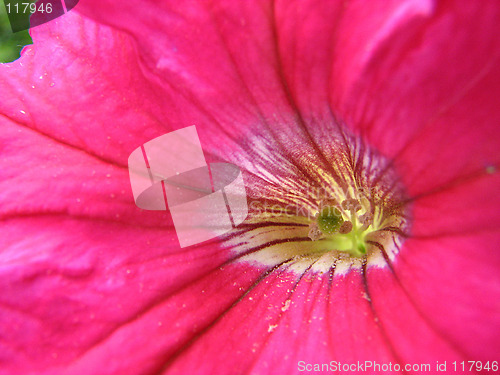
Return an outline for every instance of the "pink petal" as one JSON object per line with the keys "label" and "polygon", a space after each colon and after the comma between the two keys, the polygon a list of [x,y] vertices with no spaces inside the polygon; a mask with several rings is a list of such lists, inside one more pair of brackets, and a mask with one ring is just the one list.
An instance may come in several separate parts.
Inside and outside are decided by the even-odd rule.
{"label": "pink petal", "polygon": [[[448,341],[463,357],[483,361],[494,360],[500,349],[496,327],[500,327],[500,276],[498,272],[500,261],[497,244],[500,239],[499,231],[492,233],[463,234],[408,240],[395,268],[395,273],[400,284],[415,308],[425,318],[427,327]],[[408,320],[399,311],[387,312],[387,317],[393,321]]]}
{"label": "pink petal", "polygon": [[[2,285],[0,324],[3,336],[0,352],[8,373],[157,373],[161,371],[200,373],[252,369],[256,372],[296,371],[296,361],[358,360],[370,355],[381,362],[431,360],[438,355],[448,358],[487,358],[499,351],[492,327],[498,327],[497,304],[488,304],[488,298],[498,298],[498,260],[491,245],[497,243],[498,198],[480,194],[498,190],[498,177],[486,175],[486,167],[499,164],[496,98],[499,87],[496,50],[494,4],[485,10],[472,3],[451,11],[447,2],[435,8],[428,2],[392,2],[386,7],[353,4],[346,10],[319,2],[306,6],[312,13],[300,24],[302,9],[297,5],[237,2],[206,5],[110,3],[89,0],[79,5],[81,12],[119,27],[123,32],[97,25],[74,12],[33,30],[34,43],[17,63],[0,68],[2,146],[0,168],[2,231],[0,281]],[[254,168],[260,183],[270,170],[278,177],[300,176],[311,161],[318,154],[313,141],[327,146],[342,130],[332,125],[334,116],[342,118],[382,153],[395,161],[413,200],[414,238],[407,241],[392,275],[387,269],[368,272],[368,291],[361,273],[334,278],[273,272],[246,263],[221,266],[235,256],[214,243],[179,251],[167,214],[138,211],[133,204],[125,169],[127,155],[142,143],[168,131],[195,123],[214,158],[222,156]],[[420,333],[417,344],[408,338],[410,321]],[[486,232],[448,239],[462,230]],[[476,322],[465,328],[460,323],[465,315]],[[423,236],[439,236],[440,241],[426,241]],[[291,25],[299,25],[296,40]],[[268,161],[284,160],[279,166]],[[338,35],[355,35],[342,40]]]}
{"label": "pink petal", "polygon": [[[272,32],[269,28],[270,4],[254,2],[189,3],[147,2],[137,10],[132,3],[119,5],[113,2],[97,2],[92,0],[83,3],[79,11],[99,21],[127,31],[133,36],[142,57],[141,64],[154,76],[146,77],[152,79],[165,90],[167,97],[175,95],[175,103],[170,107],[171,115],[189,122],[202,123],[206,133],[215,128],[222,134],[221,129],[229,134],[246,135],[250,132],[250,127],[258,126],[259,135],[264,136],[272,131],[263,126],[266,121],[274,122],[278,119],[293,119],[294,115],[288,103],[280,80],[274,47],[272,43]],[[186,111],[185,103],[189,103],[187,114],[177,112]]]}
{"label": "pink petal", "polygon": [[[187,3],[151,2],[133,12],[133,4],[126,5],[110,2],[89,0],[80,6],[80,11],[98,21],[126,31],[134,36],[147,70],[156,75],[156,80],[169,95],[175,96],[176,101],[168,104],[170,108],[182,108],[182,120],[177,123],[201,125],[200,139],[210,139],[217,133],[217,142],[206,141],[208,146],[213,153],[238,163],[253,172],[272,168],[274,174],[290,176],[304,174],[303,170],[312,170],[310,160],[301,157],[307,155],[324,168],[329,168],[318,154],[317,146],[310,134],[309,124],[304,122],[287,88],[286,78],[283,74],[283,58],[277,49],[281,30],[275,28],[275,19],[280,8],[267,1],[240,2],[224,1],[209,3]],[[178,119],[180,115],[173,111],[172,116]],[[280,161],[269,164],[270,158]],[[333,123],[330,115],[328,121]]]}
{"label": "pink petal", "polygon": [[[329,97],[333,115],[361,133],[367,141],[389,158],[395,158],[412,196],[445,184],[462,175],[499,162],[492,151],[498,146],[496,128],[494,93],[499,89],[497,64],[500,48],[492,30],[498,28],[495,14],[500,11],[494,2],[483,4],[467,2],[461,4],[411,0],[377,3],[351,2],[348,6],[319,2],[303,5],[288,2],[278,3],[274,9],[266,3],[262,5],[222,2],[208,6],[155,4],[134,12],[120,4],[87,2],[80,10],[99,20],[129,31],[135,36],[150,68],[172,85],[186,88],[185,95],[209,108],[218,125],[230,132],[240,129],[247,141],[252,136],[245,125],[252,124],[263,138],[273,137],[293,149],[311,143],[305,129],[321,140],[324,128],[315,124],[335,122],[327,102]],[[452,168],[448,168],[453,154],[462,147],[468,147],[478,157],[455,159]],[[278,130],[285,129],[281,124],[297,128],[295,138],[283,137]],[[234,126],[234,113],[241,115],[248,110],[251,117],[239,118],[239,126]],[[181,72],[196,72],[197,82],[193,76],[179,78]],[[263,127],[263,121],[272,123],[272,128]],[[443,164],[434,164],[438,153]],[[293,112],[299,108],[301,119]],[[482,128],[470,127],[471,121]],[[449,140],[443,144],[443,136]]]}
{"label": "pink petal", "polygon": [[[0,89],[4,97],[0,105],[0,110],[11,119],[71,146],[88,152],[104,160],[125,166],[127,157],[140,139],[146,141],[149,137],[165,132],[165,126],[156,118],[162,110],[157,100],[156,89],[143,78],[137,62],[138,58],[128,37],[83,20],[71,12],[63,17],[33,29],[34,44],[25,48],[22,58],[13,63],[2,67]],[[112,50],[116,60],[102,58]]]}
{"label": "pink petal", "polygon": [[[175,295],[184,287],[203,278],[227,259],[227,253],[218,252],[215,247],[193,248],[179,252],[169,247],[173,237],[164,231],[101,221],[94,221],[50,215],[29,218],[13,218],[3,222],[1,231],[10,235],[1,239],[2,252],[1,283],[2,289],[0,323],[3,337],[1,354],[11,373],[35,371],[68,365],[88,351],[97,350],[105,343],[123,356],[127,356],[125,349],[121,344],[110,339],[115,332],[137,320],[150,322],[145,313],[171,296]],[[140,330],[128,338],[134,343],[131,351],[147,353],[151,350],[141,347]],[[198,319],[195,313],[191,318]],[[50,373],[59,372],[46,370]]]}
{"label": "pink petal", "polygon": [[412,208],[413,224],[411,236],[416,238],[427,237],[439,238],[439,236],[456,235],[475,235],[479,233],[499,232],[498,223],[500,219],[500,198],[497,193],[500,185],[500,177],[497,173],[493,175],[483,174],[479,175],[471,175],[468,179],[464,178],[456,183],[416,198]]}
{"label": "pink petal", "polygon": [[[358,44],[348,44],[347,53],[333,68],[331,87],[331,104],[337,114],[383,154],[392,159],[412,197],[452,183],[471,174],[483,172],[486,167],[498,165],[500,161],[497,150],[500,146],[499,128],[500,112],[495,98],[500,94],[500,45],[495,30],[499,30],[498,19],[500,8],[495,1],[481,3],[444,1],[434,7],[424,6],[425,2],[414,2],[412,6],[401,5],[396,18],[378,33],[370,34],[371,30],[356,27],[359,17],[363,17],[362,11],[346,14],[346,23],[338,31],[340,35],[350,35],[350,29],[360,30],[370,42]],[[340,39],[337,45],[338,53],[344,51],[344,45]],[[347,68],[354,65],[354,71]],[[402,17],[407,21],[399,22]]]}
{"label": "pink petal", "polygon": [[[304,2],[281,1],[277,3],[275,19],[278,46],[284,75],[292,96],[303,118],[318,121],[333,122],[332,114],[339,116],[338,120],[342,120],[343,113],[338,113],[337,102],[330,108],[329,97],[335,98],[351,90],[381,44],[400,28],[413,28],[420,24],[419,20],[430,14],[433,6],[431,1],[365,1],[336,2],[311,0]],[[317,132],[312,126],[310,131]]]}
{"label": "pink petal", "polygon": [[[108,94],[104,99],[111,110],[116,112],[118,123],[109,122],[110,114],[86,104],[85,117],[78,108],[86,103],[100,103],[101,89],[120,84],[101,76],[94,81],[100,87],[93,90],[85,72],[92,57],[84,57],[82,50],[74,54],[79,56],[74,62],[72,54],[61,53],[60,65],[40,80],[40,92],[33,93],[30,84],[38,81],[37,63],[49,58],[49,49],[56,48],[50,42],[65,44],[57,31],[59,27],[71,34],[72,29],[60,22],[46,25],[55,28],[54,39],[47,38],[47,44],[34,54],[28,50],[16,64],[2,66],[4,92],[8,94],[0,105],[5,116],[0,119],[2,152],[0,163],[0,214],[2,219],[0,243],[1,255],[0,281],[2,288],[0,322],[2,329],[1,354],[7,373],[39,372],[46,369],[49,374],[64,372],[63,367],[108,338],[115,331],[177,290],[217,268],[233,256],[213,243],[180,251],[169,215],[161,212],[145,212],[135,207],[125,166],[129,148],[137,146],[136,136],[123,135],[124,124],[144,123],[140,109],[115,107],[116,97]],[[81,86],[72,84],[73,76],[61,68],[66,65],[81,71]],[[96,28],[88,23],[82,29],[82,22],[74,18],[77,35],[95,32]],[[113,37],[107,30],[100,30],[104,42]],[[117,133],[113,138],[101,135],[99,129]],[[82,102],[74,101],[71,93],[77,90]],[[67,115],[58,108],[69,108]],[[51,75],[61,75],[60,82]],[[45,94],[54,101],[43,99]],[[79,39],[71,38],[77,46]],[[48,93],[55,91],[53,98]],[[39,65],[51,67],[49,63]]]}
{"label": "pink petal", "polygon": [[385,361],[394,360],[385,345],[378,327],[374,323],[368,302],[360,291],[361,287],[359,274],[352,273],[344,278],[336,278],[332,280],[328,274],[320,276],[306,272],[301,277],[278,268],[265,276],[240,300],[195,341],[184,347],[169,360],[169,373],[273,373],[277,371],[289,373],[297,372],[298,361],[309,363],[328,363],[335,358],[340,359],[344,362],[362,360],[370,356]]}

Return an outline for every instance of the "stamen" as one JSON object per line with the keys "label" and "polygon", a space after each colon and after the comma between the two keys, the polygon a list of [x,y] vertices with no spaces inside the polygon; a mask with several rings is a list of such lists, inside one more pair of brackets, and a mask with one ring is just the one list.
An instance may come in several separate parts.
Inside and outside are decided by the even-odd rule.
{"label": "stamen", "polygon": [[322,208],[330,206],[331,207],[338,207],[340,206],[337,201],[333,198],[329,197],[331,198],[326,198],[321,200],[319,206],[320,211]]}
{"label": "stamen", "polygon": [[342,208],[345,210],[357,212],[358,211],[362,208],[360,203],[355,199],[347,199],[342,202]]}
{"label": "stamen", "polygon": [[[345,198],[339,206],[334,198],[322,199],[318,205],[319,211],[315,216],[315,221],[310,225],[309,238],[314,241],[325,240],[333,246],[335,246],[334,250],[348,253],[354,257],[360,257],[365,255],[367,251],[367,244],[365,238],[368,234],[378,229],[374,222],[374,215],[373,211],[378,209],[371,206],[370,200],[360,194],[360,200],[352,198]],[[344,211],[340,211],[340,206]]]}
{"label": "stamen", "polygon": [[352,231],[353,225],[350,221],[345,221],[341,226],[339,229],[339,233],[342,234],[346,234]]}
{"label": "stamen", "polygon": [[310,229],[308,235],[308,236],[312,241],[316,241],[324,237],[323,232],[321,231],[316,223],[311,223],[309,227]]}

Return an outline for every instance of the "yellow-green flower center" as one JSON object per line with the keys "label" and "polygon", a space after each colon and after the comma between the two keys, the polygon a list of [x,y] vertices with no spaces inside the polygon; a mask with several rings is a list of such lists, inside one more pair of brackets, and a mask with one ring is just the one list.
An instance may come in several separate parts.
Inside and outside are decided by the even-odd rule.
{"label": "yellow-green flower center", "polygon": [[313,241],[322,240],[337,251],[345,252],[354,257],[360,257],[366,254],[368,245],[367,240],[367,236],[371,233],[377,230],[381,223],[380,209],[372,206],[369,200],[365,197],[359,200],[352,198],[347,198],[337,205],[335,200],[331,199],[326,202],[320,202],[319,211],[315,217],[316,221],[312,222],[310,226],[309,236]]}
{"label": "yellow-green flower center", "polygon": [[[297,170],[297,177],[282,177],[278,175],[254,180],[255,185],[249,188],[249,215],[246,221],[229,236],[227,243],[242,260],[269,265],[288,264],[290,268],[298,272],[308,269],[324,273],[333,268],[337,274],[346,272],[350,269],[364,266],[382,266],[393,260],[408,232],[410,223],[405,191],[392,164],[363,145],[354,137],[343,144],[324,153],[325,158],[330,162],[325,168],[312,157],[304,157],[304,169]],[[304,170],[309,173],[301,175]]]}

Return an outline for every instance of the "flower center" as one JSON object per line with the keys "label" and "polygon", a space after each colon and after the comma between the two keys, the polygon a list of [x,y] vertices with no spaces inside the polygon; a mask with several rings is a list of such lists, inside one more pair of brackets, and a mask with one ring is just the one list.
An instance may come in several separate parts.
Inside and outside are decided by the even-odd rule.
{"label": "flower center", "polygon": [[393,228],[398,221],[397,215],[384,215],[383,208],[371,202],[369,198],[362,190],[355,193],[356,198],[345,198],[339,203],[333,198],[325,199],[320,202],[318,208],[318,212],[315,216],[315,221],[310,223],[308,236],[313,241],[323,241],[337,251],[346,253],[354,257],[362,257],[367,254],[367,250],[370,246],[370,240],[376,240],[375,234],[379,229],[387,227]]}
{"label": "flower center", "polygon": [[329,164],[325,167],[314,163],[319,159],[311,157],[309,163],[300,162],[310,167],[307,178],[284,177],[279,179],[280,185],[273,181],[267,184],[257,180],[249,188],[249,218],[232,233],[227,242],[237,253],[242,260],[272,265],[289,262],[291,268],[300,272],[309,269],[325,272],[334,267],[337,273],[361,266],[384,266],[396,256],[410,226],[409,214],[406,196],[398,175],[389,161],[364,145],[357,138],[351,137],[340,147],[324,150],[324,155]]}

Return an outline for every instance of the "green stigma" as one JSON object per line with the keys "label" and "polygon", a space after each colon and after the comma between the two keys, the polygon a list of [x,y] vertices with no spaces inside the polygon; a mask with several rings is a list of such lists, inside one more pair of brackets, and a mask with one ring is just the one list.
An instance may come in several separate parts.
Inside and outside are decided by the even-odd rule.
{"label": "green stigma", "polygon": [[355,199],[345,199],[341,205],[335,205],[328,204],[321,207],[319,212],[316,216],[316,221],[310,225],[309,237],[314,241],[320,240],[331,245],[332,248],[349,254],[354,257],[363,257],[367,252],[367,245],[365,237],[376,229],[376,223],[374,223],[369,204],[369,202],[361,202]]}
{"label": "green stigma", "polygon": [[344,222],[344,220],[340,211],[337,207],[325,206],[321,211],[317,219],[317,224],[322,233],[327,235],[332,234],[338,231],[341,226]]}

